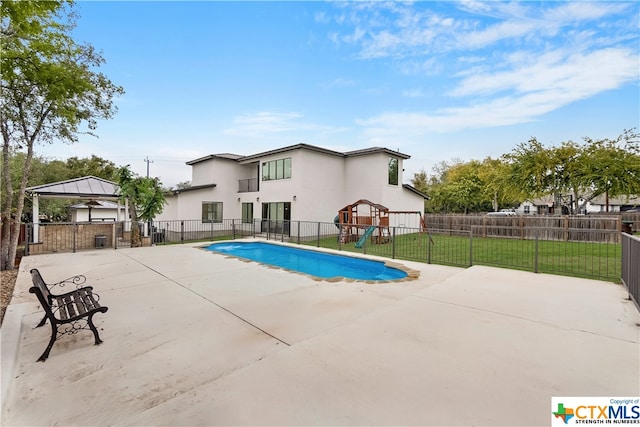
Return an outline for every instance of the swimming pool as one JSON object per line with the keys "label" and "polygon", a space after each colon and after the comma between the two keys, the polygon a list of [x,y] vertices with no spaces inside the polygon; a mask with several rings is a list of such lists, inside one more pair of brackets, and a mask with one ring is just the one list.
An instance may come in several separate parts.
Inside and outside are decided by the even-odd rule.
{"label": "swimming pool", "polygon": [[408,276],[407,272],[397,268],[387,266],[384,262],[340,255],[330,254],[316,251],[260,242],[223,242],[209,245],[204,248],[214,252],[230,255],[319,277],[324,279],[337,278],[346,278],[358,280],[385,281],[402,279]]}

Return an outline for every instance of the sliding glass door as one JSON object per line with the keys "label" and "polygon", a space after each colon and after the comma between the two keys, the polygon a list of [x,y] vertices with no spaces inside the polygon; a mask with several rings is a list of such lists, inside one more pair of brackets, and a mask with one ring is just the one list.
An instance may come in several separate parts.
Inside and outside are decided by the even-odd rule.
{"label": "sliding glass door", "polygon": [[268,203],[262,203],[262,231],[265,232],[267,231],[273,233],[289,235],[290,233],[291,207],[291,202],[270,202]]}

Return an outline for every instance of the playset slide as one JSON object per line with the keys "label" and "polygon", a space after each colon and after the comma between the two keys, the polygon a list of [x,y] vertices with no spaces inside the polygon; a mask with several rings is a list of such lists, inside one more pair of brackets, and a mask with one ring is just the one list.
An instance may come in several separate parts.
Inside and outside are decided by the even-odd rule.
{"label": "playset slide", "polygon": [[368,227],[363,235],[358,241],[355,245],[356,248],[362,248],[367,238],[369,238],[374,231],[378,227],[374,226],[369,226],[371,227]]}

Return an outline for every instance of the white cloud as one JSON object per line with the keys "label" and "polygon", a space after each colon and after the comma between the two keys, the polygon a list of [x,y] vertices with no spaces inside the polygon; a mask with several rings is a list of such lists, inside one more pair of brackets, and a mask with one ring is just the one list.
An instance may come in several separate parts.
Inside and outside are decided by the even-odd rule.
{"label": "white cloud", "polygon": [[[523,40],[545,47],[548,41],[556,37],[567,37],[568,33],[580,34],[580,27],[614,15],[622,16],[630,4],[607,2],[582,2],[550,3],[550,7],[524,2],[486,2],[462,1],[450,3],[459,10],[446,15],[438,9],[422,6],[429,3],[410,3],[382,2],[349,4],[357,18],[341,19],[341,23],[353,23],[355,27],[352,33],[339,35],[333,32],[330,37],[334,43],[345,43],[357,46],[361,59],[418,57],[426,55],[450,53],[459,54],[463,51],[486,48],[501,43],[517,43]],[[346,6],[341,6],[343,13]],[[598,43],[596,38],[591,43]]]}
{"label": "white cloud", "polygon": [[[355,47],[363,60],[390,58],[399,71],[414,78],[413,87],[423,86],[413,76],[440,74],[444,88],[452,87],[445,102],[453,107],[424,111],[405,112],[389,111],[356,121],[371,143],[382,144],[396,141],[400,138],[417,139],[428,132],[443,132],[511,125],[536,121],[543,115],[575,102],[624,85],[639,79],[637,43],[637,5],[621,2],[554,2],[546,3],[469,1],[448,2],[445,7],[431,7],[428,2],[358,5],[357,37],[338,37],[340,42]],[[427,97],[421,90],[413,88],[400,92],[405,97]],[[423,81],[425,87],[436,80]]]}
{"label": "white cloud", "polygon": [[316,12],[314,15],[314,20],[319,23],[328,23],[332,20],[327,15],[325,12]]}
{"label": "white cloud", "polygon": [[421,88],[416,88],[412,89],[403,90],[401,94],[405,97],[414,98],[419,98],[425,96]]}
{"label": "white cloud", "polygon": [[330,89],[333,88],[341,88],[354,86],[357,83],[353,80],[344,78],[337,78],[332,81],[327,84],[326,83],[326,88]]}
{"label": "white cloud", "polygon": [[224,130],[223,134],[235,137],[244,138],[259,138],[263,140],[275,138],[279,140],[291,140],[300,141],[301,138],[313,140],[319,135],[323,135],[342,132],[346,129],[339,127],[321,125],[302,120],[304,116],[296,112],[274,112],[264,111],[255,113],[242,115],[236,117],[232,120],[233,126]]}
{"label": "white cloud", "polygon": [[593,94],[617,87],[631,80],[638,78],[638,57],[633,51],[621,48],[611,48],[588,53],[581,53],[569,55],[564,50],[556,50],[546,53],[541,56],[529,55],[521,52],[510,56],[508,63],[514,67],[509,70],[494,72],[488,71],[467,76],[450,94],[454,96],[486,95],[511,90],[521,93],[527,93],[535,91],[564,91],[570,94],[587,93]]}
{"label": "white cloud", "polygon": [[[357,121],[368,137],[381,138],[405,134],[411,136],[421,135],[431,132],[448,132],[474,128],[496,127],[530,122],[535,120],[540,116],[579,100],[587,98],[603,91],[619,87],[623,84],[638,79],[637,58],[632,52],[622,49],[608,49],[585,55],[581,54],[572,56],[565,63],[552,54],[538,66],[534,66],[530,69],[524,67],[515,71],[468,78],[457,91],[456,95],[483,95],[505,90],[516,90],[507,95],[458,107],[441,109],[431,113],[404,113],[390,112]],[[600,64],[613,64],[610,66],[597,66]]]}
{"label": "white cloud", "polygon": [[301,114],[294,112],[281,113],[273,112],[259,112],[255,113],[238,116],[233,119],[233,127],[225,130],[225,134],[232,135],[257,136],[274,133],[288,132],[296,128],[294,121],[302,117]]}

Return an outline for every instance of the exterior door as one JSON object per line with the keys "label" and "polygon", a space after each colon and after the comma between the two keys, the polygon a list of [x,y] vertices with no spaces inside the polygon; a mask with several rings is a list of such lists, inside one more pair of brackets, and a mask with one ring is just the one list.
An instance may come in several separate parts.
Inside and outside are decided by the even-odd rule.
{"label": "exterior door", "polygon": [[283,233],[286,235],[290,235],[291,206],[291,202],[270,202],[262,204],[262,232],[267,231],[278,234]]}

